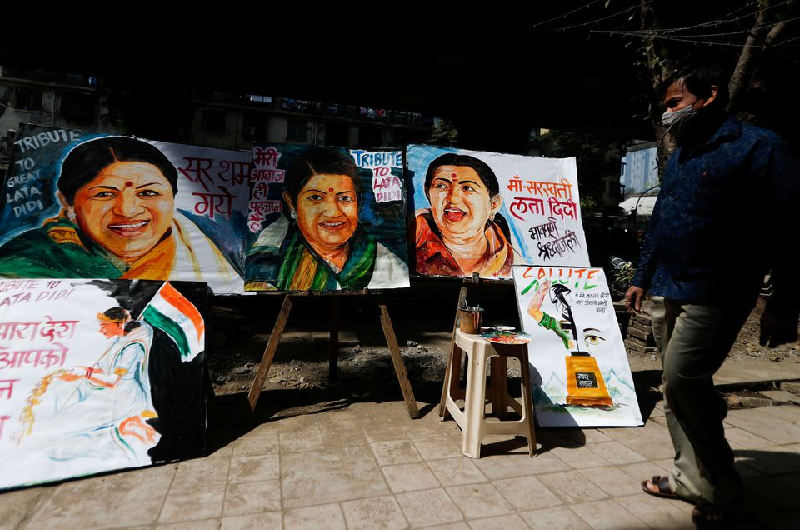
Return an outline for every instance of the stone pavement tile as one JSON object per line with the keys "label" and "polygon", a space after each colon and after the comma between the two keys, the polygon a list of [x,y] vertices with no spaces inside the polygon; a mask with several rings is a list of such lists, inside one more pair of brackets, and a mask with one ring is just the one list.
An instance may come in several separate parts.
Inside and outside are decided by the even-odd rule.
{"label": "stone pavement tile", "polygon": [[608,497],[605,493],[597,488],[593,483],[589,481],[582,475],[576,471],[560,473],[548,475],[538,477],[541,482],[552,492],[567,503],[577,503],[602,499]]}
{"label": "stone pavement tile", "polygon": [[22,522],[34,516],[37,511],[56,491],[58,487],[37,487],[22,490],[0,493],[0,529],[5,530],[10,530],[22,527]]}
{"label": "stone pavement tile", "polygon": [[758,477],[765,474],[749,466],[748,463],[753,461],[749,458],[737,457],[735,455],[735,460],[734,465],[736,469],[740,476],[744,479]]}
{"label": "stone pavement tile", "polygon": [[783,528],[787,529],[792,528],[797,528],[800,517],[800,510],[791,510],[789,511],[778,511],[760,516],[764,523],[764,527],[769,528],[779,529]]}
{"label": "stone pavement tile", "polygon": [[474,519],[490,517],[506,514],[513,511],[511,506],[492,484],[488,483],[480,483],[446,488],[447,493],[453,501],[459,508],[467,519]]}
{"label": "stone pavement tile", "polygon": [[260,482],[249,482],[230,484],[225,493],[223,516],[233,516],[268,511],[281,511],[281,486],[279,480]]}
{"label": "stone pavement tile", "polygon": [[642,462],[620,466],[616,468],[627,474],[641,490],[641,482],[645,480],[649,480],[654,476],[665,476],[670,472],[672,467],[671,464],[666,468],[660,465],[663,461],[659,462]]}
{"label": "stone pavement tile", "polygon": [[382,471],[393,493],[395,493],[440,487],[440,484],[429,468],[423,461],[419,463],[402,464],[394,466],[386,466],[382,467]]}
{"label": "stone pavement tile", "polygon": [[567,471],[571,468],[554,455],[547,452],[537,454],[531,458],[527,453],[522,454],[506,455],[496,455],[479,459],[475,459],[474,464],[491,480],[524,476],[538,476],[542,474]]}
{"label": "stone pavement tile", "polygon": [[[83,479],[61,484],[43,506],[28,522],[28,528],[82,528],[96,526],[107,526],[110,522],[122,521],[129,526],[154,524],[176,471],[176,466],[168,465]],[[98,499],[102,499],[103,504],[108,509],[98,510]]]}
{"label": "stone pavement tile", "polygon": [[800,422],[800,406],[794,405],[785,405],[781,406],[765,407],[759,409],[766,414],[780,418],[788,422],[795,423]]}
{"label": "stone pavement tile", "polygon": [[800,443],[795,443],[797,444],[783,445],[779,446],[774,449],[781,452],[793,453],[796,454],[800,454]]}
{"label": "stone pavement tile", "polygon": [[166,497],[158,521],[161,524],[217,518],[221,516],[225,491],[225,484],[209,484],[197,483],[194,489],[171,492]]}
{"label": "stone pavement tile", "polygon": [[382,466],[415,462],[421,462],[422,458],[410,440],[405,441],[392,441],[371,443],[370,446],[379,464]]}
{"label": "stone pavement tile", "polygon": [[774,448],[771,450],[754,450],[748,451],[736,450],[735,455],[740,458],[743,464],[765,475],[774,475],[800,471],[800,456],[796,453],[779,451],[780,448]]}
{"label": "stone pavement tile", "polygon": [[523,519],[517,514],[509,514],[502,516],[468,521],[469,527],[475,530],[494,530],[498,529],[509,530],[528,530],[529,528]]}
{"label": "stone pavement tile", "polygon": [[352,447],[341,450],[303,453],[294,453],[282,456],[282,478],[284,507],[293,508],[389,494],[390,492],[378,466],[366,447]]}
{"label": "stone pavement tile", "polygon": [[617,441],[610,442],[598,443],[587,446],[590,450],[602,457],[614,466],[629,464],[648,460],[646,458]]}
{"label": "stone pavement tile", "polygon": [[759,477],[745,480],[745,485],[748,493],[752,496],[768,500],[770,503],[779,507],[783,510],[792,510],[797,508],[798,504],[798,490],[797,485],[800,480],[800,474],[795,473],[781,476]]}
{"label": "stone pavement tile", "polygon": [[651,417],[650,421],[664,427],[667,427],[667,421],[665,416],[660,416],[658,417]]}
{"label": "stone pavement tile", "polygon": [[395,496],[410,525],[416,527],[439,525],[463,520],[462,514],[443,488],[437,489],[402,493]]}
{"label": "stone pavement tile", "polygon": [[408,438],[414,441],[426,440],[439,437],[448,437],[452,439],[461,439],[461,433],[454,422],[445,422],[438,421],[425,424],[415,423],[409,426],[402,426]]}
{"label": "stone pavement tile", "polygon": [[631,480],[631,477],[623,471],[614,467],[607,467],[603,468],[583,469],[577,471],[588,480],[610,496],[615,497],[633,494],[641,491],[641,481]]}
{"label": "stone pavement tile", "polygon": [[564,529],[581,530],[590,528],[582,519],[567,507],[562,506],[532,511],[520,512],[520,514],[525,520],[531,528],[536,529],[548,530],[555,529]]}
{"label": "stone pavement tile", "polygon": [[184,461],[177,464],[177,471],[170,487],[170,491],[179,491],[183,489],[194,489],[198,483],[223,483],[227,482],[230,463],[229,459],[215,458],[199,458],[192,460]]}
{"label": "stone pavement tile", "polygon": [[583,430],[579,428],[540,428],[536,430],[537,438],[537,442],[542,444],[546,447],[583,447],[587,442],[587,437]]}
{"label": "stone pavement tile", "polygon": [[279,452],[279,439],[277,429],[270,430],[259,436],[249,436],[243,437],[229,444],[233,451],[233,456],[249,456],[269,454],[273,454]]}
{"label": "stone pavement tile", "polygon": [[279,455],[263,455],[259,456],[232,457],[229,474],[229,482],[233,483],[244,482],[259,482],[278,479],[280,474],[280,460]]}
{"label": "stone pavement tile", "polygon": [[584,436],[587,444],[591,443],[595,443],[611,441],[613,439],[603,432],[598,429],[587,428],[582,430]]}
{"label": "stone pavement tile", "polygon": [[650,441],[658,443],[670,439],[669,431],[663,426],[657,423],[649,422],[640,427],[626,427],[604,428],[600,430],[609,437],[626,445],[630,442],[637,441]]}
{"label": "stone pavement tile", "polygon": [[638,454],[644,457],[648,460],[656,460],[674,457],[674,449],[671,443],[669,435],[657,441],[649,440],[632,440],[625,442],[620,442],[628,448]]}
{"label": "stone pavement tile", "polygon": [[280,434],[306,430],[318,425],[320,420],[318,414],[300,414],[295,416],[283,417],[274,420]]}
{"label": "stone pavement tile", "polygon": [[390,426],[362,426],[362,430],[367,439],[368,443],[377,443],[395,441],[409,441],[407,434],[402,429]]}
{"label": "stone pavement tile", "polygon": [[513,507],[519,510],[528,510],[544,508],[556,506],[563,503],[536,478],[531,476],[499,480],[492,483],[495,487]]}
{"label": "stone pavement tile", "polygon": [[774,406],[784,406],[783,404],[799,403],[800,399],[797,395],[785,390],[763,390],[758,392],[765,397],[770,398],[776,405]]}
{"label": "stone pavement tile", "polygon": [[284,512],[283,519],[284,530],[315,530],[323,528],[331,530],[347,530],[341,508],[338,504],[327,504],[325,505],[291,509]]}
{"label": "stone pavement tile", "polygon": [[651,528],[675,529],[682,528],[688,529],[696,527],[691,520],[692,505],[681,501],[655,497],[640,492],[641,495],[614,498],[614,500]]}
{"label": "stone pavement tile", "polygon": [[729,427],[725,429],[725,436],[732,448],[737,449],[758,449],[770,447],[775,445],[775,443],[765,439],[750,432],[736,427]]}
{"label": "stone pavement tile", "polygon": [[220,447],[204,457],[206,459],[230,459],[233,453],[233,448],[229,446]]}
{"label": "stone pavement tile", "polygon": [[276,529],[282,527],[282,517],[280,512],[265,512],[267,513],[252,514],[240,516],[226,517],[222,518],[221,525],[221,530],[240,530],[263,529]]}
{"label": "stone pavement tile", "polygon": [[314,451],[322,450],[324,448],[322,432],[319,425],[316,423],[310,426],[286,432],[280,432],[280,449],[281,453],[288,453]]}
{"label": "stone pavement tile", "polygon": [[262,423],[258,425],[243,436],[247,438],[253,437],[270,436],[273,433],[279,431],[279,420],[273,420]]}
{"label": "stone pavement tile", "polygon": [[570,467],[575,469],[608,466],[610,463],[585,447],[554,447],[549,451]]}
{"label": "stone pavement tile", "polygon": [[345,417],[344,421],[340,423],[333,423],[325,420],[321,421],[319,426],[322,436],[323,443],[326,449],[354,446],[365,446],[368,442],[367,438],[356,420]]}
{"label": "stone pavement tile", "polygon": [[156,526],[156,530],[218,530],[221,525],[220,519],[207,519],[200,521],[191,521],[168,524],[161,524]]}
{"label": "stone pavement tile", "polygon": [[428,465],[433,472],[445,488],[446,487],[488,481],[483,474],[475,465],[472,459],[463,456],[456,458],[429,461]]}
{"label": "stone pavement tile", "polygon": [[593,529],[641,528],[645,527],[644,523],[621,505],[611,499],[585,503],[571,506],[571,509],[587,523]]}
{"label": "stone pavement tile", "polygon": [[442,437],[438,437],[421,440],[414,440],[413,444],[424,460],[431,460],[457,457],[461,457],[461,450],[460,437],[456,438],[450,437]]}
{"label": "stone pavement tile", "polygon": [[745,409],[741,410],[734,410],[729,412],[725,422],[730,425],[741,428],[759,436],[779,444],[789,444],[797,442],[800,438],[800,425],[794,423],[788,422],[760,411],[760,409]]}
{"label": "stone pavement tile", "polygon": [[451,523],[426,527],[429,530],[471,530],[468,524],[462,521],[462,522]]}
{"label": "stone pavement tile", "polygon": [[348,530],[370,530],[375,528],[388,529],[403,529],[409,526],[396,499],[392,496],[368,498],[341,503]]}
{"label": "stone pavement tile", "polygon": [[649,418],[651,418],[664,417],[665,415],[663,408],[662,408],[658,406],[654,407],[650,414]]}

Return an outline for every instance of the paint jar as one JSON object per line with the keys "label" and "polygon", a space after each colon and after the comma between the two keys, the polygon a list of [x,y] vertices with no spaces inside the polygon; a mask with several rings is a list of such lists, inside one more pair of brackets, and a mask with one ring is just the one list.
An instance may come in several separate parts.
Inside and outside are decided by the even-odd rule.
{"label": "paint jar", "polygon": [[470,307],[466,306],[458,308],[459,327],[462,332],[472,334],[476,334],[480,332],[483,313],[484,309],[479,306]]}

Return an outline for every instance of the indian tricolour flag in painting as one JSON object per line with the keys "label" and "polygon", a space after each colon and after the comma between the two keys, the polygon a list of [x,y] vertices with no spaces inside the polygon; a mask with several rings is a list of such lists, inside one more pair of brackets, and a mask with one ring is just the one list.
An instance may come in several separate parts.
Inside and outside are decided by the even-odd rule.
{"label": "indian tricolour flag in painting", "polygon": [[202,316],[194,305],[172,286],[169,282],[165,282],[142,313],[142,319],[154,327],[165,331],[175,343],[179,350],[182,362],[189,362],[204,350],[205,327]]}

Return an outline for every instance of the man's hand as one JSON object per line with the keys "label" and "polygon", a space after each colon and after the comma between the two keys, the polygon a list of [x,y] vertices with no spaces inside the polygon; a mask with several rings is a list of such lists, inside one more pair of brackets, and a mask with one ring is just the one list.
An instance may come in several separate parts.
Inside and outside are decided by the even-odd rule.
{"label": "man's hand", "polygon": [[641,311],[642,303],[645,294],[645,290],[636,286],[630,286],[625,295],[625,300],[627,311],[632,315],[633,315]]}
{"label": "man's hand", "polygon": [[797,317],[792,313],[777,313],[769,310],[765,310],[761,318],[761,324],[760,345],[763,346],[767,345],[773,348],[781,344],[793,342],[797,341]]}

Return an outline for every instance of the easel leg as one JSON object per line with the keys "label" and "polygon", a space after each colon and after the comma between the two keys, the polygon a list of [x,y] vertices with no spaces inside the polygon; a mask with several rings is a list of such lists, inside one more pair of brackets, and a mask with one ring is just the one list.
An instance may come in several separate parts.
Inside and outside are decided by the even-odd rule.
{"label": "easel leg", "polygon": [[[467,296],[467,287],[463,286],[460,290],[456,308],[456,315],[452,331],[450,351],[448,357],[448,361],[445,374],[450,373],[453,369],[454,357],[454,353],[456,349],[455,340],[455,333],[459,323],[458,314],[458,308],[462,306]],[[447,387],[453,385],[447,385],[447,376],[443,384],[441,397],[438,411],[438,415],[445,420],[446,409],[445,407],[447,394],[450,389]],[[458,368],[455,372],[456,377],[452,379],[457,386],[460,378],[461,360],[460,354],[458,357]]]}
{"label": "easel leg", "polygon": [[282,306],[274,326],[254,380],[248,395],[248,400],[252,410],[254,410],[273,360],[277,347],[283,332],[292,308],[292,303],[289,295],[285,295]]}
{"label": "easel leg", "polygon": [[419,413],[414,395],[407,374],[388,311],[386,304],[379,304],[381,324],[384,332],[391,355],[392,360],[403,396],[405,400],[408,412],[411,418],[417,418]]}
{"label": "easel leg", "polygon": [[333,295],[330,299],[330,338],[329,361],[329,381],[334,382],[337,380],[338,348],[338,338],[340,323],[339,298]]}

